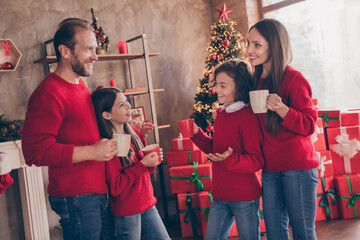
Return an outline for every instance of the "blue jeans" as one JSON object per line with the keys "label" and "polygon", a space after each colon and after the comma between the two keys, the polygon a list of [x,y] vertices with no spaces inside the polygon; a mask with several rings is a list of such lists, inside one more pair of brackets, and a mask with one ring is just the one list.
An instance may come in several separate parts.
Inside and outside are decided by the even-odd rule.
{"label": "blue jeans", "polygon": [[316,195],[318,180],[318,172],[316,168],[307,170],[297,171],[298,170],[279,172],[280,173],[262,171],[263,210],[266,229],[267,239],[272,240],[290,240],[288,229],[289,219],[292,230],[293,239],[296,240],[304,239],[309,240],[316,239],[315,228],[316,206]]}
{"label": "blue jeans", "polygon": [[63,235],[63,240],[76,239],[96,240],[103,239],[117,239],[113,225],[107,196],[106,194],[98,194],[92,193],[90,194],[79,195],[74,197],[53,197],[49,196],[49,200],[52,210],[56,212],[61,218],[59,221],[62,227]]}
{"label": "blue jeans", "polygon": [[226,240],[228,237],[234,220],[236,220],[237,229],[239,234],[239,239],[244,240],[260,240],[260,222],[258,212],[259,214],[259,206],[260,204],[259,199],[257,200],[245,202],[238,202],[222,201],[215,199],[213,199],[210,210],[207,227],[206,236],[206,240]]}
{"label": "blue jeans", "polygon": [[115,229],[119,239],[124,240],[141,240],[141,233],[143,233],[147,240],[151,240],[160,239],[169,240],[170,238],[160,216],[156,207],[154,206],[146,211],[142,213],[128,216],[118,217],[114,217]]}

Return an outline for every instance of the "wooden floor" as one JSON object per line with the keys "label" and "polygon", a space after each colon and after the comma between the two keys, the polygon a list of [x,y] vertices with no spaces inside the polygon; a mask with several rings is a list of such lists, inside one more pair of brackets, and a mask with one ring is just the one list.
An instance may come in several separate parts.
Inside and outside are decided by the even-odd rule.
{"label": "wooden floor", "polygon": [[[336,220],[322,221],[316,222],[316,234],[318,240],[360,240],[360,218],[355,219],[341,220]],[[173,221],[170,226],[167,227],[170,237],[174,240],[178,240],[183,239],[181,236],[181,232],[179,222]],[[203,238],[201,237],[200,238],[183,238],[188,240],[199,240]],[[260,240],[267,240],[266,236],[262,236]],[[232,240],[238,239],[233,237],[234,238],[228,238]]]}

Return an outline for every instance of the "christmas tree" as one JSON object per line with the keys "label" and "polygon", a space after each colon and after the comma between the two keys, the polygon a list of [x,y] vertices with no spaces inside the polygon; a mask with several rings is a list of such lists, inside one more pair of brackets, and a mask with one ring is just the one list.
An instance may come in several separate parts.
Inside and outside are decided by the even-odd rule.
{"label": "christmas tree", "polygon": [[236,22],[228,18],[228,14],[233,10],[227,10],[224,2],[223,9],[216,9],[220,14],[218,23],[214,23],[211,27],[211,33],[210,38],[211,40],[208,45],[207,50],[209,53],[205,61],[206,66],[203,72],[203,78],[199,80],[199,85],[197,88],[197,93],[195,99],[195,103],[193,106],[193,113],[191,117],[194,118],[196,125],[202,128],[207,134],[211,136],[213,132],[213,125],[214,121],[212,117],[212,109],[218,105],[216,93],[211,81],[213,72],[216,66],[228,60],[236,58],[239,59],[245,59],[245,44],[242,34],[235,30]]}
{"label": "christmas tree", "polygon": [[109,47],[110,47],[109,43],[110,43],[108,38],[105,34],[101,26],[98,26],[97,20],[99,19],[95,17],[94,13],[93,8],[91,8],[92,18],[92,27],[93,27],[96,38],[96,39],[98,46],[97,53],[99,54],[101,49],[103,49],[105,51],[109,51]]}

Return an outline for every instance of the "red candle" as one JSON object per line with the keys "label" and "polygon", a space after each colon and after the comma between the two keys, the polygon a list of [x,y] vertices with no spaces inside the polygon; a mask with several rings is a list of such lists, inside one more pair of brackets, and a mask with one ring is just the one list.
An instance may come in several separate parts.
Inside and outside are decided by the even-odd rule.
{"label": "red candle", "polygon": [[118,42],[119,52],[121,54],[126,54],[128,53],[127,48],[127,43],[125,42]]}
{"label": "red candle", "polygon": [[114,80],[110,80],[110,86],[115,87],[116,87],[116,81]]}

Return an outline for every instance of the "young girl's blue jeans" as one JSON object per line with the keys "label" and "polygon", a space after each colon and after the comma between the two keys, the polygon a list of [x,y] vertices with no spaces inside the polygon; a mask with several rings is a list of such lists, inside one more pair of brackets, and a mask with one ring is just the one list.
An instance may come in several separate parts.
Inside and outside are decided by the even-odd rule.
{"label": "young girl's blue jeans", "polygon": [[210,210],[207,227],[206,236],[206,240],[226,240],[228,237],[235,219],[236,220],[236,224],[239,235],[239,239],[244,240],[260,240],[260,231],[259,208],[259,199],[253,201],[243,202],[238,202],[222,201],[215,199],[213,199]]}
{"label": "young girl's blue jeans", "polygon": [[124,240],[141,240],[141,233],[143,233],[147,240],[154,240],[156,239],[169,240],[170,238],[160,216],[156,207],[154,206],[146,211],[142,213],[128,216],[118,217],[114,217],[115,229],[119,239]]}
{"label": "young girl's blue jeans", "polygon": [[73,197],[53,197],[49,196],[49,200],[52,210],[56,212],[60,217],[60,223],[62,227],[63,235],[63,240],[82,239],[96,240],[101,239],[116,239],[115,232],[111,219],[111,215],[109,205],[107,194],[101,194],[91,193],[89,194],[80,195]]}
{"label": "young girl's blue jeans", "polygon": [[292,231],[293,239],[296,240],[304,239],[308,240],[312,240],[316,239],[315,228],[316,206],[316,193],[318,181],[318,172],[316,168],[315,169],[287,171],[277,173],[273,172],[262,171],[263,210],[267,237],[268,240],[290,240],[288,229],[289,223],[289,220]]}

